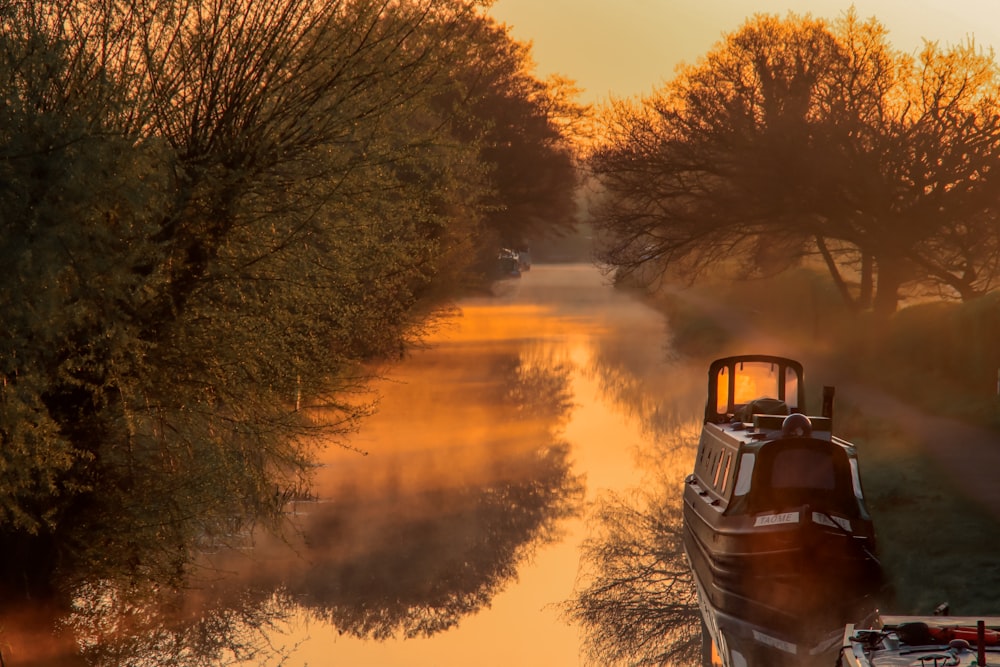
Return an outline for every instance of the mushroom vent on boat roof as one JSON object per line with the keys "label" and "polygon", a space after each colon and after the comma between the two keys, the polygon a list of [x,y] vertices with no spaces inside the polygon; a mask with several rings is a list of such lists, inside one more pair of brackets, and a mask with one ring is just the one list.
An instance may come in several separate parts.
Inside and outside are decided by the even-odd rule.
{"label": "mushroom vent on boat roof", "polygon": [[782,437],[807,437],[811,435],[812,431],[812,424],[809,418],[802,414],[797,413],[787,416],[782,423]]}

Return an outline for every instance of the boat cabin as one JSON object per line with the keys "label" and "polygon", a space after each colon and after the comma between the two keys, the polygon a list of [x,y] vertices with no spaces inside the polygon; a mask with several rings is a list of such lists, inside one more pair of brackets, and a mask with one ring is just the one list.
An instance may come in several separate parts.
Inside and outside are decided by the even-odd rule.
{"label": "boat cabin", "polygon": [[753,514],[784,507],[807,505],[834,510],[843,515],[859,518],[866,513],[863,507],[857,458],[853,445],[832,435],[832,387],[824,390],[824,416],[806,416],[802,365],[794,360],[770,355],[745,355],[720,359],[711,364],[705,419],[691,483],[697,484],[704,499],[719,512]]}

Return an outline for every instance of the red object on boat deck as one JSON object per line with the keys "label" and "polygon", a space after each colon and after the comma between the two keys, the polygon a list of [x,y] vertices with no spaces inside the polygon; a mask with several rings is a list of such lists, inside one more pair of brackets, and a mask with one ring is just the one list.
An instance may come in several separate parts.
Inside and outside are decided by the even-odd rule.
{"label": "red object on boat deck", "polygon": [[[973,627],[930,627],[929,631],[931,635],[936,641],[940,641],[945,644],[953,639],[962,639],[967,641],[971,644],[979,645],[979,632],[977,628]],[[1000,632],[990,629],[984,629],[982,644],[987,645],[997,645],[1000,641]]]}

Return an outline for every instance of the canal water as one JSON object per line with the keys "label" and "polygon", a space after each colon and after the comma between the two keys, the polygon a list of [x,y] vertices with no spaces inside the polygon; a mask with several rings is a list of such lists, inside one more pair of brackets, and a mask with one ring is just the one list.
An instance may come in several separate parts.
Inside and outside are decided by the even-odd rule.
{"label": "canal water", "polygon": [[377,409],[349,439],[328,444],[315,471],[313,493],[289,507],[292,528],[279,538],[261,533],[207,555],[197,576],[169,610],[156,612],[97,581],[82,588],[75,611],[56,625],[73,631],[52,633],[45,609],[5,619],[0,654],[8,666],[99,665],[286,667],[508,667],[512,665],[574,666],[584,664],[584,634],[568,618],[565,605],[582,587],[583,545],[594,534],[594,508],[614,493],[624,498],[637,489],[680,501],[683,477],[690,471],[704,403],[706,369],[701,361],[689,365],[670,352],[666,318],[633,296],[609,286],[599,271],[589,264],[541,265],[498,285],[494,296],[466,300],[417,348],[376,382]]}
{"label": "canal water", "polygon": [[588,509],[604,495],[661,483],[680,497],[682,479],[692,466],[694,437],[704,402],[704,368],[686,367],[670,355],[665,317],[628,294],[612,288],[593,265],[536,265],[519,279],[503,282],[494,297],[466,300],[417,351],[378,382],[379,410],[344,447],[330,446],[316,477],[317,500],[295,505],[299,534],[280,542],[259,542],[242,558],[225,561],[243,585],[286,590],[298,603],[268,639],[284,656],[285,666],[418,667],[541,665],[552,667],[583,665],[581,632],[566,619],[561,606],[577,590],[582,545],[590,526]]}

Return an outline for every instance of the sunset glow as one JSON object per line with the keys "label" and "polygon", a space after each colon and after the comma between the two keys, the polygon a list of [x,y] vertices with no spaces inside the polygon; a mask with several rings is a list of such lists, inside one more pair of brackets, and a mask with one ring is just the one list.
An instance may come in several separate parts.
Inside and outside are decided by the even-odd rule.
{"label": "sunset glow", "polygon": [[540,76],[558,74],[577,81],[588,103],[645,94],[673,77],[675,67],[683,62],[693,64],[727,33],[736,29],[755,13],[784,15],[790,12],[835,20],[853,5],[860,17],[876,17],[889,31],[890,41],[900,50],[913,53],[920,48],[924,39],[953,45],[972,38],[983,48],[1000,47],[1000,6],[990,0],[920,0],[906,3],[893,0],[860,0],[853,2],[830,0],[758,0],[752,3],[727,0],[706,0],[695,3],[628,0],[613,3],[606,0],[555,0],[543,3],[532,0],[498,0],[490,14],[511,26],[516,39],[531,41]]}

